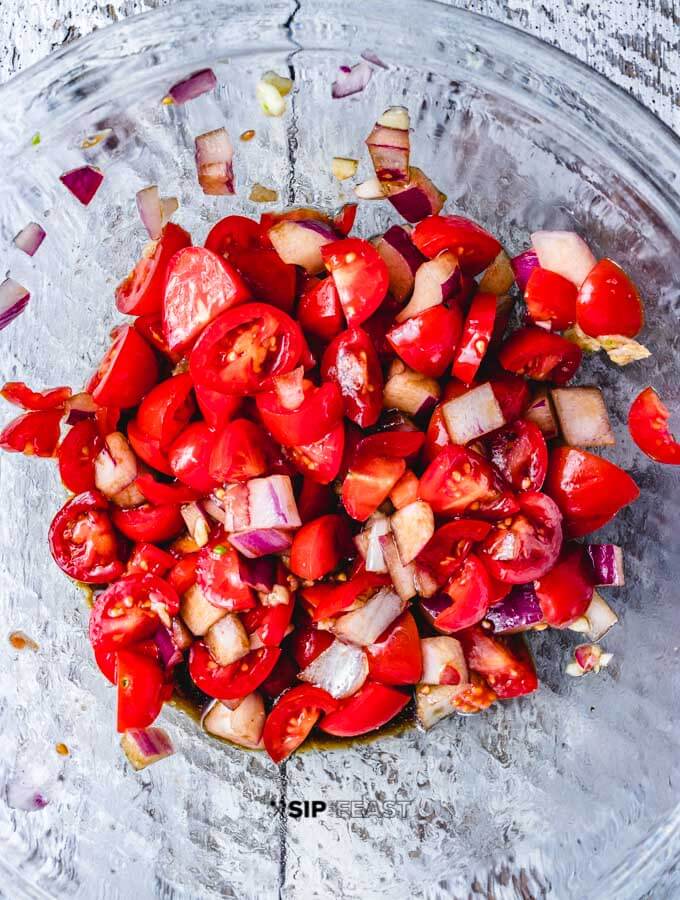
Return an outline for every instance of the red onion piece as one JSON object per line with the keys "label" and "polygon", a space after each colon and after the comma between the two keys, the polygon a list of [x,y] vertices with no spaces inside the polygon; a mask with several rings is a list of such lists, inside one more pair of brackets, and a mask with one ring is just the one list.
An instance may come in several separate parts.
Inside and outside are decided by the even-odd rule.
{"label": "red onion piece", "polygon": [[503,600],[490,607],[485,616],[485,622],[491,623],[493,633],[512,633],[528,630],[543,621],[543,614],[536,594],[532,584],[515,586]]}
{"label": "red onion piece", "polygon": [[202,547],[206,545],[210,538],[211,525],[207,518],[206,512],[198,502],[191,502],[181,506],[181,514],[189,533],[198,547]]}
{"label": "red onion piece", "polygon": [[248,494],[249,526],[245,526],[250,530],[273,529],[278,528],[289,529],[300,527],[301,522],[293,492],[292,484],[289,475],[274,475],[266,478],[251,479],[247,484]]}
{"label": "red onion piece", "polygon": [[367,200],[372,200],[385,199],[386,196],[381,183],[377,177],[372,177],[355,186],[354,193],[358,199]]}
{"label": "red onion piece", "polygon": [[360,54],[361,58],[372,64],[376,66],[385,69],[389,69],[388,65],[381,60],[376,54],[375,52],[369,49],[366,49]]}
{"label": "red onion piece", "polygon": [[8,278],[0,284],[0,330],[4,329],[8,325],[19,315],[23,312],[29,301],[31,293],[12,278]]}
{"label": "red onion piece", "polygon": [[367,572],[386,573],[387,568],[379,539],[390,532],[390,522],[387,517],[379,514],[374,514],[366,531],[365,531],[367,539],[366,544],[365,566]]}
{"label": "red onion piece", "polygon": [[446,250],[433,259],[422,263],[415,274],[413,294],[409,303],[396,317],[396,322],[402,322],[446,301],[460,289],[462,275],[456,254]]}
{"label": "red onion piece", "polygon": [[228,134],[225,128],[221,128],[199,135],[195,140],[195,157],[198,179],[204,194],[213,196],[234,194],[234,179],[232,163],[233,157],[233,148]]}
{"label": "red onion piece", "polygon": [[175,640],[174,632],[161,623],[152,638],[158,647],[159,657],[162,664],[166,669],[171,669],[183,661],[183,655]]}
{"label": "red onion piece", "polygon": [[457,711],[454,705],[454,699],[468,685],[428,685],[418,684],[415,692],[416,718],[419,726],[425,730],[429,730],[441,720]]}
{"label": "red onion piece", "polygon": [[151,727],[144,729],[129,729],[122,735],[120,744],[128,760],[135,770],[140,770],[175,753],[174,745],[163,728],[156,727]]}
{"label": "red onion piece", "polygon": [[424,416],[431,412],[439,398],[441,389],[437,381],[414,371],[407,369],[391,376],[386,383],[383,392],[383,405],[387,408],[394,408],[413,416]]}
{"label": "red onion piece", "polygon": [[238,615],[228,612],[224,617],[210,627],[205,636],[204,640],[213,659],[219,666],[227,666],[246,656],[250,651],[250,640],[247,632]]}
{"label": "red onion piece", "polygon": [[239,568],[240,578],[243,583],[248,586],[259,592],[265,593],[269,593],[273,590],[275,583],[275,562],[271,557],[249,558],[245,558],[239,555]]}
{"label": "red onion piece", "polygon": [[387,230],[375,243],[376,250],[387,266],[389,278],[389,291],[399,303],[405,301],[413,291],[416,272],[425,259],[413,243],[406,226],[394,225]]}
{"label": "red onion piece", "polygon": [[217,700],[204,712],[201,722],[203,729],[213,735],[250,749],[260,749],[262,745],[262,736],[266,715],[263,699],[259,693],[253,692],[244,698],[234,709],[230,709],[225,703]]}
{"label": "red onion piece", "polygon": [[531,234],[532,244],[537,256],[540,266],[563,276],[579,287],[596,264],[597,260],[584,240],[576,232],[562,231],[538,231]]}
{"label": "red onion piece", "polygon": [[546,439],[551,439],[556,437],[559,432],[556,419],[553,412],[552,403],[547,388],[541,388],[537,392],[533,400],[523,415],[523,417],[537,425]]}
{"label": "red onion piece", "polygon": [[416,223],[430,215],[434,215],[440,212],[446,200],[446,196],[441,192],[419,168],[410,167],[408,184],[398,187],[390,185],[387,198],[398,213],[411,223]]}
{"label": "red onion piece", "polygon": [[410,141],[408,128],[392,127],[376,124],[366,141],[367,145],[377,177],[381,182],[405,182],[409,177]]}
{"label": "red onion piece", "polygon": [[244,557],[252,559],[284,552],[292,546],[292,538],[288,532],[273,528],[267,529],[260,529],[230,534],[227,539]]}
{"label": "red onion piece", "polygon": [[379,637],[401,613],[406,605],[406,601],[389,588],[382,588],[376,593],[361,607],[338,617],[333,627],[334,634],[342,640],[361,646],[366,646],[376,642]]}
{"label": "red onion piece", "polygon": [[401,563],[406,566],[415,559],[433,535],[435,526],[433,512],[429,504],[421,500],[415,500],[395,512],[390,519],[391,530],[398,550]]}
{"label": "red onion piece", "polygon": [[423,664],[421,683],[435,685],[441,684],[458,685],[468,683],[469,678],[467,665],[461,644],[457,639],[447,636],[439,636],[420,639]]}
{"label": "red onion piece", "polygon": [[510,260],[517,284],[523,294],[530,276],[535,268],[539,268],[539,263],[538,258],[534,249],[530,248]]}
{"label": "red onion piece", "polygon": [[593,565],[596,581],[596,586],[623,586],[625,582],[623,563],[623,555],[621,547],[613,544],[587,544],[586,549]]}
{"label": "red onion piece", "polygon": [[349,68],[346,66],[340,67],[340,72],[333,83],[331,89],[331,94],[333,99],[340,99],[361,92],[367,85],[372,77],[373,71],[368,63],[364,60]]}
{"label": "red onion piece", "polygon": [[297,675],[300,680],[316,685],[338,699],[349,697],[362,687],[368,676],[369,668],[366,653],[358,647],[336,640]]}
{"label": "red onion piece", "polygon": [[95,415],[98,407],[94,402],[90,394],[86,392],[81,392],[70,397],[66,402],[64,406],[67,425],[73,425],[84,419],[91,418]]}
{"label": "red onion piece", "polygon": [[94,460],[95,485],[107,498],[113,498],[128,487],[136,480],[138,473],[137,459],[125,436],[119,432],[113,432],[105,437],[104,446]]}
{"label": "red onion piece", "polygon": [[321,254],[321,247],[337,239],[336,233],[327,225],[320,222],[309,220],[299,221],[283,220],[268,230],[267,234],[279,256],[285,263],[300,265],[312,276],[326,270]]}
{"label": "red onion piece", "polygon": [[217,79],[212,69],[207,68],[193,73],[186,78],[175,84],[169,89],[168,94],[173,100],[175,104],[181,105],[206,93],[213,90],[217,85]]}
{"label": "red onion piece", "polygon": [[504,416],[490,383],[485,383],[442,405],[441,410],[446,428],[453,443],[463,445],[501,427],[506,424]]}
{"label": "red onion piece", "polygon": [[596,387],[574,387],[570,388],[555,388],[550,392],[564,441],[571,446],[588,447],[610,446],[615,444],[615,438],[610,423],[605,403],[600,389]]}
{"label": "red onion piece", "polygon": [[247,484],[229,484],[221,491],[222,497],[218,497],[217,493],[213,494],[211,498],[219,508],[220,504],[223,509],[223,520],[226,532],[236,532],[244,530],[250,527],[249,500],[249,490]]}
{"label": "red onion piece", "polygon": [[210,603],[197,584],[193,584],[183,595],[181,599],[180,612],[181,617],[187,627],[193,635],[199,637],[205,635],[211,626],[226,614],[225,610]]}
{"label": "red onion piece", "polygon": [[140,190],[136,195],[136,200],[137,206],[141,220],[147,231],[150,238],[155,241],[160,238],[163,225],[163,217],[159,192],[157,185],[153,185]]}
{"label": "red onion piece", "polygon": [[60,176],[60,180],[65,186],[83,205],[87,206],[91,201],[97,192],[103,180],[104,176],[100,169],[87,165],[67,172]]}
{"label": "red onion piece", "polygon": [[385,563],[396,592],[403,601],[407,601],[416,595],[417,591],[415,580],[415,566],[412,562],[407,565],[402,564],[396,544],[392,535],[388,534],[379,538]]}
{"label": "red onion piece", "polygon": [[591,641],[600,641],[612,627],[618,623],[618,617],[600,594],[594,590],[590,604],[583,617],[578,622],[585,620],[587,627],[585,628],[578,627],[575,630],[585,633]]}
{"label": "red onion piece", "polygon": [[37,223],[31,222],[21,230],[14,239],[14,244],[21,250],[31,257],[35,254],[46,236],[45,230]]}

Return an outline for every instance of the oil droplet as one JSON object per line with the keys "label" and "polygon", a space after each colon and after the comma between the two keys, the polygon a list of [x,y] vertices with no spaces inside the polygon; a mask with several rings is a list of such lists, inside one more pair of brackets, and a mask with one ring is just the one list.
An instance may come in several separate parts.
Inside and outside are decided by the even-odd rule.
{"label": "oil droplet", "polygon": [[60,755],[64,756],[68,756],[70,753],[69,749],[65,743],[60,742],[55,745],[56,752]]}
{"label": "oil droplet", "polygon": [[39,649],[39,645],[31,638],[22,631],[14,631],[9,636],[9,640],[14,649],[19,650],[29,649],[35,652]]}
{"label": "oil droplet", "polygon": [[240,140],[244,142],[250,141],[254,138],[256,133],[254,129],[250,129],[243,132],[240,136]]}

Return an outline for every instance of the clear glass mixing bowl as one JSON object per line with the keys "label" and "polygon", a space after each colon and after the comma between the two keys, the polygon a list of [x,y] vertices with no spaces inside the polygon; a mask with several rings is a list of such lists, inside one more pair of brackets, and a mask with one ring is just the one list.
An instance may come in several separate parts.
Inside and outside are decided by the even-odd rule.
{"label": "clear glass mixing bowl", "polygon": [[[654,357],[620,370],[600,360],[587,362],[580,380],[603,383],[619,441],[610,457],[631,469],[644,491],[641,499],[602,534],[624,545],[628,584],[612,594],[622,624],[605,640],[615,662],[605,674],[573,681],[562,674],[575,635],[552,633],[532,637],[542,684],[540,693],[475,717],[452,718],[426,735],[413,730],[349,748],[301,753],[279,771],[261,754],[245,754],[205,737],[191,719],[168,707],[162,718],[179,748],[176,757],[137,775],[125,763],[114,730],[114,691],[95,670],[85,635],[87,611],[80,592],[53,566],[46,544],[47,525],[64,498],[54,466],[18,457],[0,456],[0,595],[4,631],[23,630],[39,643],[39,652],[4,650],[0,657],[0,775],[10,801],[25,782],[39,786],[51,803],[32,814],[0,802],[0,894],[7,897],[146,898],[489,897],[672,898],[680,894],[678,706],[680,629],[677,472],[651,463],[632,447],[625,430],[625,410],[642,385],[653,384],[673,403],[678,391],[677,265],[680,258],[679,144],[659,121],[587,68],[528,36],[469,13],[415,0],[316,0],[228,3],[190,0],[107,29],[56,53],[0,90],[0,236],[4,265],[34,294],[27,312],[0,336],[2,380],[25,378],[34,385],[82,384],[102,352],[114,318],[111,290],[136,258],[144,238],[133,203],[136,190],[152,182],[181,199],[179,221],[201,241],[211,222],[228,212],[261,213],[246,197],[255,180],[278,190],[282,202],[337,206],[347,191],[330,174],[332,155],[362,156],[362,173],[369,174],[362,143],[379,110],[396,103],[408,105],[415,128],[414,158],[449,196],[448,207],[479,219],[517,253],[533,228],[573,228],[586,235],[598,255],[611,255],[635,275],[647,302],[648,324],[643,338]],[[195,182],[193,136],[223,124],[235,139],[238,198],[205,198]],[[329,89],[339,64],[354,63],[368,47],[390,64],[355,98],[333,101]],[[254,85],[267,68],[290,73],[296,84],[283,119],[265,119],[255,100]],[[219,90],[178,109],[160,104],[167,88],[182,75],[211,65],[219,78]],[[57,176],[87,159],[105,170],[105,183],[87,210],[63,190]],[[45,223],[49,237],[33,261],[11,247],[14,234],[30,219]],[[280,815],[272,803],[323,799],[330,807],[315,818]],[[369,235],[392,219],[386,205],[366,203],[359,211],[359,230]],[[111,127],[114,136],[87,152],[79,146],[84,135]],[[235,138],[251,127],[258,135],[246,145]],[[68,744],[70,757],[55,754],[57,741]],[[384,801],[399,801],[388,818]]]}

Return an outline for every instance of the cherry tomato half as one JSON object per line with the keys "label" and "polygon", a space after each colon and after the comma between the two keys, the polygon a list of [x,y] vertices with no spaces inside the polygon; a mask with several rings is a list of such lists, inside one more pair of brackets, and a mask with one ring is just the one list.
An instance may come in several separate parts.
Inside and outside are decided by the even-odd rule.
{"label": "cherry tomato half", "polygon": [[17,452],[47,458],[54,456],[60,437],[60,428],[63,410],[55,409],[29,412],[11,421],[0,433],[0,448],[8,452]]}
{"label": "cherry tomato half", "polygon": [[342,464],[345,445],[345,425],[341,422],[325,436],[313,443],[284,448],[285,455],[300,473],[317,483],[323,485],[328,484],[335,479],[339,472]]}
{"label": "cherry tomato half", "polygon": [[376,423],[382,409],[382,400],[383,378],[379,359],[373,344],[366,332],[360,328],[351,328],[337,335],[327,348],[323,356],[321,370],[323,379],[337,382],[343,398],[345,415],[361,428],[366,428]]}
{"label": "cherry tomato half", "polygon": [[178,505],[157,505],[145,504],[134,508],[126,509],[114,509],[112,513],[112,520],[117,529],[128,538],[135,541],[145,541],[153,543],[161,542],[172,539],[184,529],[184,522]]}
{"label": "cherry tomato half", "polygon": [[94,459],[101,448],[101,439],[95,422],[90,419],[84,419],[74,425],[60,444],[58,450],[58,461],[60,476],[65,487],[75,494],[95,490]]}
{"label": "cherry tomato half", "polygon": [[291,549],[289,567],[294,574],[306,580],[318,580],[338,566],[342,559],[351,554],[353,549],[351,535],[347,521],[344,517],[337,515],[326,515],[305,524],[296,532]]}
{"label": "cherry tomato half", "polygon": [[177,562],[171,554],[148,542],[136,543],[127,564],[126,574],[143,574],[147,573],[158,576],[164,576]]}
{"label": "cherry tomato half", "polygon": [[72,392],[70,387],[59,387],[40,392],[32,391],[24,382],[6,382],[0,392],[0,395],[7,401],[28,411],[36,411],[63,408],[67,400],[71,397]]}
{"label": "cherry tomato half", "polygon": [[241,276],[253,297],[263,302],[268,303],[291,314],[294,305],[297,283],[297,271],[296,266],[284,262],[275,250],[258,248],[253,249],[235,248],[228,253],[228,258]]}
{"label": "cherry tomato half", "polygon": [[359,325],[373,314],[381,304],[386,295],[389,283],[387,267],[373,246],[367,241],[357,238],[346,238],[321,247],[321,255],[337,289],[340,302],[349,326]]}
{"label": "cherry tomato half", "polygon": [[305,386],[303,402],[295,409],[286,409],[282,404],[276,391],[260,392],[256,398],[258,412],[264,425],[276,440],[284,446],[292,446],[313,443],[322,438],[338,425],[343,415],[343,401],[339,386],[334,381],[326,381],[318,388],[309,383]]}
{"label": "cherry tomato half", "polygon": [[200,492],[208,493],[216,487],[217,483],[210,473],[209,468],[211,457],[217,438],[216,434],[205,422],[195,422],[186,427],[173,442],[168,451],[168,458],[171,469],[175,476],[185,484]]}
{"label": "cherry tomato half", "polygon": [[470,507],[478,508],[481,502],[493,499],[496,495],[494,473],[488,462],[472,450],[456,445],[449,445],[442,450],[421,476],[419,490],[420,498],[429,503],[436,514],[449,516],[461,514]]}
{"label": "cherry tomato half", "polygon": [[239,560],[236,551],[219,535],[200,551],[196,565],[196,580],[206,599],[213,605],[231,612],[238,612],[255,608],[255,596],[252,590],[241,580]]}
{"label": "cherry tomato half", "polygon": [[457,307],[448,308],[443,305],[437,305],[393,327],[387,334],[387,340],[394,350],[407,366],[424,375],[432,377],[441,377],[451,363],[462,329],[462,321],[461,314]]}
{"label": "cherry tomato half", "polygon": [[577,288],[573,283],[561,275],[537,266],[532,272],[527,282],[524,293],[524,298],[528,313],[533,322],[550,322],[553,330],[562,331],[574,323],[576,319],[576,306]]}
{"label": "cherry tomato half", "polygon": [[313,280],[303,292],[298,305],[297,316],[300,324],[304,331],[325,341],[329,341],[343,329],[345,320],[337,290],[333,278],[329,277],[322,280]]}
{"label": "cherry tomato half", "polygon": [[265,474],[268,468],[268,457],[272,449],[270,440],[261,427],[247,419],[236,419],[227,424],[217,435],[209,460],[209,476],[216,482],[234,482],[245,481]]}
{"label": "cherry tomato half", "polygon": [[453,576],[445,588],[445,592],[453,602],[435,617],[434,628],[451,633],[456,632],[475,624],[484,618],[492,598],[492,592],[489,576],[483,564],[474,554],[469,554],[464,560],[460,568]]}
{"label": "cherry tomato half", "polygon": [[614,334],[634,338],[644,325],[644,310],[637,288],[625,272],[615,263],[607,258],[599,261],[591,271],[579,289],[576,304],[576,320],[581,329],[587,334],[593,337]]}
{"label": "cherry tomato half", "polygon": [[135,728],[146,728],[154,722],[162,709],[164,697],[164,672],[160,665],[152,659],[140,653],[125,650],[118,653],[116,663],[116,679],[118,687],[117,720],[117,731],[122,732]]}
{"label": "cherry tomato half", "polygon": [[192,645],[189,656],[189,673],[196,686],[209,696],[223,700],[235,700],[246,696],[257,688],[271,673],[281,654],[281,648],[263,648],[252,651],[244,657],[227,666],[221,666],[213,660],[204,642],[198,641]]}
{"label": "cherry tomato half", "polygon": [[494,294],[486,293],[479,293],[474,298],[467,316],[455,354],[453,365],[452,374],[466,385],[470,385],[475,377],[489,346],[493,335],[496,316],[497,299]]}
{"label": "cherry tomato half", "polygon": [[559,335],[537,327],[525,327],[513,333],[504,343],[499,353],[499,360],[504,369],[518,375],[524,375],[531,379],[541,381],[551,381],[559,385],[565,385],[579,368],[582,357],[582,351],[577,345]]}
{"label": "cherry tomato half", "polygon": [[535,691],[539,685],[532,659],[521,636],[505,639],[490,636],[478,625],[457,634],[462,644],[469,668],[483,676],[498,697],[505,699],[521,696]]}
{"label": "cherry tomato half", "polygon": [[188,373],[182,373],[160,382],[144,397],[137,412],[137,422],[141,430],[149,437],[159,442],[161,451],[165,451],[185,426],[194,413],[196,408],[192,395],[192,382]]}
{"label": "cherry tomato half", "polygon": [[653,388],[649,387],[640,393],[631,406],[628,418],[628,426],[632,439],[643,452],[652,459],[658,462],[676,465],[680,464],[680,446],[671,433],[668,426],[670,414],[668,409]]}
{"label": "cherry tomato half", "polygon": [[300,669],[305,668],[312,662],[333,643],[334,638],[328,631],[320,630],[311,624],[297,625],[292,637],[292,651],[295,659]]}
{"label": "cherry tomato half", "polygon": [[233,250],[254,249],[263,247],[263,229],[260,224],[246,217],[237,215],[230,215],[217,222],[211,229],[204,244],[205,248],[220,256],[229,256]]}
{"label": "cherry tomato half", "polygon": [[104,407],[127,408],[137,405],[158,379],[158,364],[153,350],[140,334],[131,326],[125,325],[119,329],[113,342],[88,386],[88,390],[97,404]]}
{"label": "cherry tomato half", "polygon": [[409,611],[405,611],[379,637],[375,643],[366,647],[369,665],[369,677],[373,680],[384,684],[405,685],[418,683],[422,674],[422,656],[419,633],[415,620]]}
{"label": "cherry tomato half", "polygon": [[512,424],[504,427],[494,433],[488,440],[488,444],[491,463],[511,487],[516,491],[539,491],[542,487],[546,477],[548,461],[548,451],[544,436],[540,430],[532,421],[517,420]]}
{"label": "cherry tomato half", "polygon": [[367,733],[381,727],[400,713],[409,702],[410,696],[396,688],[368,680],[359,691],[339,704],[337,710],[326,714],[319,724],[320,729],[326,733],[341,737],[351,737]]}
{"label": "cherry tomato half", "polygon": [[592,599],[595,581],[593,568],[584,546],[576,543],[565,543],[556,564],[534,584],[539,603],[545,620],[550,626],[559,627],[567,624],[584,615]]}
{"label": "cherry tomato half", "polygon": [[191,236],[175,223],[168,223],[163,229],[161,236],[150,255],[143,255],[132,271],[117,287],[115,293],[115,300],[118,310],[125,315],[142,315],[158,313],[162,308],[168,264],[175,253],[191,244]]}
{"label": "cherry tomato half", "polygon": [[437,582],[441,586],[458,570],[471,551],[475,543],[482,541],[488,534],[492,527],[490,523],[479,520],[462,518],[450,522],[437,529],[432,537],[417,557],[418,566],[426,569]]}
{"label": "cherry tomato half", "polygon": [[89,491],[76,496],[67,502],[56,515],[49,529],[49,540],[50,550],[57,565],[70,577],[82,582],[98,584],[112,581],[123,573],[124,565],[120,559],[121,548],[109,516],[109,505],[105,497],[96,491]]}
{"label": "cherry tomato half", "polygon": [[173,471],[169,463],[166,455],[161,449],[159,441],[151,438],[142,431],[135,419],[133,419],[128,423],[127,430],[127,437],[136,455],[144,462],[153,468],[167,475],[172,475]]}
{"label": "cherry tomato half", "polygon": [[343,483],[341,497],[343,505],[348,515],[359,521],[365,521],[385,500],[406,469],[406,464],[403,459],[376,456],[359,460],[352,463]]}
{"label": "cherry tomato half", "polygon": [[440,216],[434,215],[424,219],[415,226],[412,236],[413,242],[424,255],[431,259],[444,250],[450,250],[458,255],[460,266],[464,274],[471,276],[477,275],[491,264],[502,248],[499,242],[490,234],[474,222],[461,216]]}
{"label": "cherry tomato half", "polygon": [[316,723],[322,712],[331,713],[337,708],[338,702],[325,691],[311,685],[301,685],[293,688],[282,695],[268,716],[264,727],[263,738],[266,750],[274,763],[280,763],[302,744]]}

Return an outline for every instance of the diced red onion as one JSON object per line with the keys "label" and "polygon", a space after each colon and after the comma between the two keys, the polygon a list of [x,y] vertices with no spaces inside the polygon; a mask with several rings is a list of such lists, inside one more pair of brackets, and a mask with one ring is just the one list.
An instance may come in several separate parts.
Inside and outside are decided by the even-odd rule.
{"label": "diced red onion", "polygon": [[576,647],[574,651],[574,663],[567,666],[566,671],[570,676],[577,677],[592,672],[599,673],[602,668],[608,666],[614,656],[610,653],[604,653],[598,644],[583,644]]}
{"label": "diced red onion", "polygon": [[360,55],[363,59],[376,66],[385,69],[390,68],[377,56],[375,52],[369,49],[365,49]]}
{"label": "diced red onion", "polygon": [[275,562],[271,557],[249,558],[245,558],[239,555],[239,566],[240,578],[243,583],[259,592],[266,593],[271,592],[274,587],[275,581]]}
{"label": "diced red onion", "polygon": [[199,548],[206,545],[210,538],[211,525],[207,518],[205,511],[197,502],[191,502],[181,506],[181,514],[189,533]]}
{"label": "diced red onion", "polygon": [[515,586],[505,598],[488,609],[484,621],[491,624],[493,633],[512,633],[528,630],[543,621],[543,613],[532,584]]}
{"label": "diced red onion", "polygon": [[440,212],[446,200],[446,196],[435,186],[419,168],[410,167],[408,184],[399,187],[390,185],[387,198],[398,213],[411,223],[416,223],[430,215],[434,215]]}
{"label": "diced red onion", "polygon": [[454,713],[456,710],[453,704],[454,698],[468,685],[430,685],[418,684],[415,691],[416,717],[418,723],[421,728],[428,730],[444,718]]}
{"label": "diced red onion", "polygon": [[552,389],[551,396],[564,441],[571,446],[588,447],[610,446],[615,444],[615,438],[612,430],[601,390],[597,387],[572,387]]}
{"label": "diced red onion", "polygon": [[350,696],[362,687],[368,676],[369,668],[366,653],[358,647],[336,640],[297,675],[300,680],[313,684],[327,692],[337,700]]}
{"label": "diced red onion", "polygon": [[422,610],[427,619],[432,623],[440,613],[451,606],[451,597],[441,593],[437,593],[429,597],[421,597],[420,604]]}
{"label": "diced red onion", "polygon": [[206,500],[202,501],[202,507],[204,512],[213,519],[224,524],[225,518],[224,508],[216,502],[212,496]]}
{"label": "diced red onion", "polygon": [[596,581],[596,586],[623,586],[625,582],[623,562],[623,555],[621,547],[613,544],[587,544],[586,548],[594,569]]}
{"label": "diced red onion", "polygon": [[505,251],[501,250],[491,264],[484,272],[479,284],[479,288],[480,292],[486,292],[495,294],[497,296],[505,295],[510,291],[515,281],[515,275],[509,259]]}
{"label": "diced red onion", "polygon": [[232,163],[233,157],[233,148],[228,134],[225,128],[220,128],[196,137],[195,142],[195,156],[198,179],[204,194],[213,196],[234,194],[234,179]]}
{"label": "diced red onion", "polygon": [[586,634],[591,641],[599,641],[618,621],[618,617],[598,592],[594,591],[590,604],[584,615],[569,625],[570,630]]}
{"label": "diced red onion", "polygon": [[286,263],[302,266],[311,276],[323,272],[325,268],[320,248],[338,238],[328,225],[320,222],[309,220],[301,221],[283,220],[268,230],[267,234],[280,258]]}
{"label": "diced red onion", "polygon": [[413,296],[405,308],[400,311],[396,317],[396,322],[402,322],[444,302],[456,293],[460,289],[462,275],[456,254],[445,250],[433,259],[422,263],[415,273]]}
{"label": "diced red onion", "polygon": [[340,72],[333,83],[331,89],[331,94],[333,99],[340,99],[361,92],[367,85],[372,77],[373,71],[368,63],[364,59],[350,68],[346,66],[340,67]]}
{"label": "diced red onion", "polygon": [[439,583],[434,579],[429,570],[424,567],[419,566],[416,561],[415,566],[415,583],[417,590],[417,594],[422,598],[430,599],[439,592]]}
{"label": "diced red onion", "polygon": [[105,437],[105,445],[94,460],[94,467],[95,485],[106,497],[113,498],[136,480],[138,473],[138,467],[136,457],[124,435],[119,432],[113,432]]}
{"label": "diced red onion", "polygon": [[250,642],[248,634],[238,615],[232,613],[228,613],[207,631],[204,640],[213,659],[219,666],[227,666],[247,655],[250,651]]}
{"label": "diced red onion", "polygon": [[417,500],[396,511],[390,519],[390,526],[398,551],[401,563],[405,566],[412,562],[428,542],[434,533],[434,514],[429,504],[421,500]]}
{"label": "diced red onion", "polygon": [[374,514],[369,523],[369,525],[365,532],[367,537],[365,563],[366,571],[378,573],[387,573],[387,568],[379,539],[390,532],[390,522],[388,517],[378,514]]}
{"label": "diced red onion", "polygon": [[288,587],[282,584],[275,584],[269,592],[261,592],[258,594],[261,605],[267,607],[272,607],[282,605],[287,605],[291,600],[291,593]]}
{"label": "diced red onion", "polygon": [[250,492],[247,484],[240,483],[226,485],[222,492],[224,497],[219,498],[214,494],[211,499],[217,506],[222,505],[224,512],[223,522],[227,532],[238,532],[248,529],[251,525],[249,509],[249,502]]}
{"label": "diced red onion", "polygon": [[356,198],[364,200],[372,200],[385,199],[385,192],[381,183],[377,177],[372,177],[355,186],[354,191]]}
{"label": "diced red onion", "polygon": [[416,595],[417,591],[415,580],[415,567],[413,563],[406,565],[402,564],[396,544],[392,535],[388,534],[379,538],[386,566],[396,592],[403,601],[407,601]]}
{"label": "diced red onion", "polygon": [[184,651],[190,648],[193,642],[193,636],[182,620],[178,617],[173,617],[171,624],[171,630],[173,639],[176,646],[180,651]]}
{"label": "diced red onion", "polygon": [[342,640],[361,646],[366,646],[376,642],[378,638],[403,611],[407,602],[389,588],[382,588],[369,599],[364,605],[357,609],[339,616],[335,621],[332,629],[334,634]]}
{"label": "diced red onion", "polygon": [[84,419],[91,418],[96,414],[97,406],[88,392],[81,392],[70,397],[66,402],[64,406],[66,417],[66,425],[73,425]]}
{"label": "diced red onion", "polygon": [[60,176],[60,180],[65,186],[83,205],[87,206],[91,201],[97,192],[103,180],[104,176],[100,170],[90,165],[85,166],[69,171]]}
{"label": "diced red onion", "polygon": [[469,682],[468,668],[461,644],[457,639],[447,636],[436,636],[438,637],[421,638],[420,642],[423,665],[421,683],[435,685],[441,684],[458,685],[464,684]]}
{"label": "diced red onion", "polygon": [[181,105],[204,94],[213,90],[217,85],[217,79],[212,69],[207,68],[193,73],[186,78],[175,84],[169,89],[168,94],[173,100],[175,104]]}
{"label": "diced red onion", "polygon": [[226,703],[216,700],[207,708],[202,717],[201,724],[205,731],[215,736],[250,749],[260,749],[262,745],[262,737],[266,715],[263,699],[257,691],[246,696],[234,709],[229,709]]}
{"label": "diced red onion", "polygon": [[181,599],[180,614],[184,622],[193,635],[200,637],[204,635],[214,623],[226,615],[226,611],[210,603],[203,593],[198,584],[194,584],[183,595]]}
{"label": "diced red onion", "polygon": [[409,166],[410,142],[408,129],[388,127],[376,123],[366,142],[378,180],[392,183],[406,181],[409,177]]}
{"label": "diced red onion", "polygon": [[173,630],[160,623],[152,639],[157,644],[160,661],[166,670],[173,668],[183,661],[183,655],[176,642]]}
{"label": "diced red onion", "polygon": [[532,244],[541,267],[561,275],[579,287],[596,264],[596,259],[588,246],[582,238],[574,232],[564,231],[538,231],[531,235]]}
{"label": "diced red onion", "polygon": [[37,223],[31,222],[20,231],[14,239],[14,244],[21,250],[31,257],[35,254],[46,236],[45,230]]}
{"label": "diced red onion", "polygon": [[30,292],[12,278],[8,278],[0,284],[0,331],[8,325],[26,308],[30,298]]}
{"label": "diced red onion", "polygon": [[415,276],[418,269],[424,262],[425,258],[415,246],[406,227],[398,225],[393,225],[375,243],[375,248],[387,266],[389,278],[389,291],[398,302],[404,302],[411,294],[414,288]]}
{"label": "diced red onion", "polygon": [[252,530],[228,535],[229,542],[244,556],[251,559],[282,553],[291,548],[292,540],[289,532],[273,528]]}
{"label": "diced red onion", "polygon": [[517,284],[523,294],[530,276],[534,270],[539,267],[539,263],[538,258],[534,249],[530,248],[510,260],[510,264],[514,273]]}
{"label": "diced red onion", "polygon": [[291,529],[299,527],[301,523],[294,495],[290,477],[286,475],[274,475],[266,478],[251,479],[247,484],[248,490],[249,530],[276,529],[276,528]]}
{"label": "diced red onion", "polygon": [[552,404],[547,388],[540,388],[528,408],[523,414],[523,418],[533,422],[541,431],[546,439],[551,439],[556,437],[559,432],[556,419],[553,413]]}
{"label": "diced red onion", "polygon": [[149,236],[152,240],[157,241],[161,235],[163,224],[163,219],[161,203],[158,187],[154,185],[140,190],[136,195],[136,202],[141,220],[147,231]]}
{"label": "diced red onion", "polygon": [[463,445],[495,430],[506,424],[504,416],[490,383],[485,383],[442,405],[441,410],[445,426],[453,443]]}
{"label": "diced red onion", "polygon": [[140,770],[150,765],[174,754],[175,750],[171,740],[165,730],[159,727],[150,727],[145,729],[129,729],[122,735],[120,744],[128,760],[135,770]]}
{"label": "diced red onion", "polygon": [[390,377],[385,385],[383,393],[383,405],[387,408],[394,408],[413,416],[426,416],[433,410],[439,398],[440,392],[440,386],[436,380],[410,370],[406,370]]}
{"label": "diced red onion", "polygon": [[282,407],[287,410],[295,410],[301,405],[304,399],[303,381],[304,379],[304,367],[300,366],[290,372],[282,375],[276,376],[272,379],[275,392]]}

